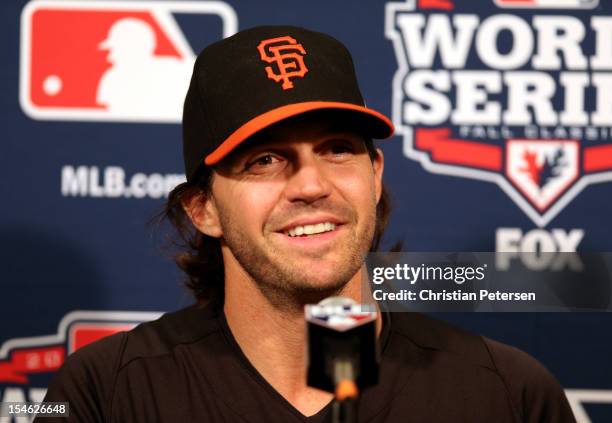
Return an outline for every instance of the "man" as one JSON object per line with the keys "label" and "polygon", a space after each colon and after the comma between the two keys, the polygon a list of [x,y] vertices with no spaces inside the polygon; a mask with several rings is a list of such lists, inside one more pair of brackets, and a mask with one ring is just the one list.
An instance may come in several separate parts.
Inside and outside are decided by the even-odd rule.
{"label": "man", "polygon": [[[336,294],[362,301],[360,285],[364,255],[378,244],[388,209],[382,183],[383,156],[370,139],[391,137],[393,129],[389,119],[365,106],[357,84],[350,55],[342,44],[326,35],[292,27],[259,27],[236,34],[205,49],[198,57],[184,107],[184,152],[187,182],[171,192],[166,212],[190,248],[176,259],[186,273],[199,304],[83,348],[70,357],[50,388],[45,401],[70,401],[71,420],[83,422],[189,422],[321,422],[330,420],[331,394],[306,386],[304,305]],[[373,422],[569,422],[574,420],[561,388],[541,365],[522,352],[416,314],[398,313],[378,317],[377,335],[382,357],[379,384],[364,391],[359,404],[359,420]]]}

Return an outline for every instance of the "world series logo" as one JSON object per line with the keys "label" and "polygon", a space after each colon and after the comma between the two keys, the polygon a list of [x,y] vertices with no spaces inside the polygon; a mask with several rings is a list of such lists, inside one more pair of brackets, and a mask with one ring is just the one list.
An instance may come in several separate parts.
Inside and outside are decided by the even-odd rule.
{"label": "world series logo", "polygon": [[[48,384],[70,354],[91,343],[119,332],[130,330],[140,323],[158,319],[162,313],[156,312],[109,311],[74,311],[65,315],[59,323],[56,333],[44,335],[10,339],[0,343],[0,403],[23,402],[42,402],[45,396]],[[0,417],[0,422],[21,422],[27,419],[20,417]]]}
{"label": "world series logo", "polygon": [[429,172],[492,182],[498,185],[537,226],[544,227],[588,185],[612,180],[612,32],[612,18],[608,4],[594,0],[485,0],[466,2],[443,0],[407,0],[387,4],[385,33],[393,44],[398,66],[393,82],[393,120],[398,133],[403,137],[403,153],[409,159],[417,161]]}

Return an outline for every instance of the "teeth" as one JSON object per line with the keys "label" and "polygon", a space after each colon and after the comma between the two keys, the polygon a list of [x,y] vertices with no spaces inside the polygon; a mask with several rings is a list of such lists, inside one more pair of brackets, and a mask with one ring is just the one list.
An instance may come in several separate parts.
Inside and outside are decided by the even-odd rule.
{"label": "teeth", "polygon": [[311,235],[335,230],[336,225],[332,223],[328,222],[323,222],[317,224],[297,226],[286,231],[284,233],[292,237],[304,235]]}

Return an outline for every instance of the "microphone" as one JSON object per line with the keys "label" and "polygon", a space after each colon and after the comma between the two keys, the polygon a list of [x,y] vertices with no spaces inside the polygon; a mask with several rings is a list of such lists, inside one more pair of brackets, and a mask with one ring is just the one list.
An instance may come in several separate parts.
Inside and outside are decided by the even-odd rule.
{"label": "microphone", "polygon": [[335,397],[334,412],[334,420],[338,422],[356,422],[356,406],[360,391],[378,383],[379,353],[376,337],[376,323],[377,313],[374,305],[362,305],[349,298],[341,297],[330,297],[315,305],[306,305],[305,310],[308,346],[307,359],[307,382],[309,386],[334,393]]}

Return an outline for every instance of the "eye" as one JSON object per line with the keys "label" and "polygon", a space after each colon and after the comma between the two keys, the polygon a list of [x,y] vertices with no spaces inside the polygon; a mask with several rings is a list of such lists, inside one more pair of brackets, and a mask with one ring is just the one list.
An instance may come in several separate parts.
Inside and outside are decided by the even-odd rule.
{"label": "eye", "polygon": [[267,170],[275,167],[281,163],[281,160],[276,156],[270,153],[266,153],[258,156],[246,164],[245,170],[255,173],[261,173]]}
{"label": "eye", "polygon": [[352,152],[352,146],[346,145],[334,145],[331,150],[333,154],[341,154],[348,153]]}
{"label": "eye", "polygon": [[347,157],[355,153],[355,148],[352,142],[342,140],[338,140],[331,143],[328,147],[328,151],[331,156],[338,159],[342,158]]}

